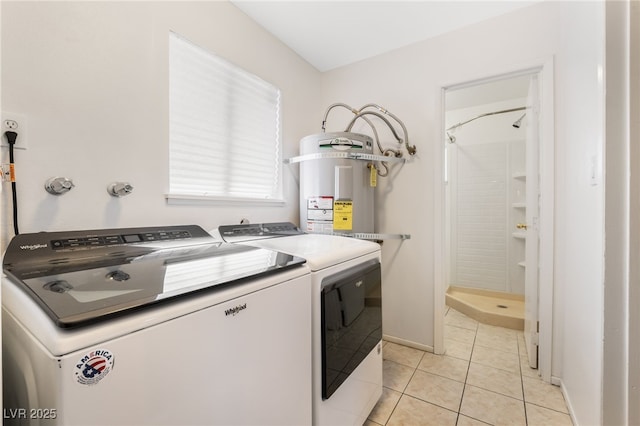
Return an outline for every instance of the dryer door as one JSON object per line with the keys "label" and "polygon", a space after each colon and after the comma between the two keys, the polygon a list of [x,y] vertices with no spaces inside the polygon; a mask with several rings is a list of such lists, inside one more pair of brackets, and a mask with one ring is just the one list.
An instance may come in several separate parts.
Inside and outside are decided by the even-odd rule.
{"label": "dryer door", "polygon": [[323,279],[321,300],[322,342],[322,398],[328,399],[377,345],[382,338],[381,291],[381,272],[380,263],[375,259]]}

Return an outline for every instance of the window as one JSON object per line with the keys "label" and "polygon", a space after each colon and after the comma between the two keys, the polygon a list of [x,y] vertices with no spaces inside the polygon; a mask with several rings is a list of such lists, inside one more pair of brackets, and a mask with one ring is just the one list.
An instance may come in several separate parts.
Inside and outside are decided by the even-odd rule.
{"label": "window", "polygon": [[263,200],[280,201],[282,197],[281,166],[280,91],[272,85],[188,41],[174,33],[170,33],[170,188],[168,198],[195,198],[234,200]]}

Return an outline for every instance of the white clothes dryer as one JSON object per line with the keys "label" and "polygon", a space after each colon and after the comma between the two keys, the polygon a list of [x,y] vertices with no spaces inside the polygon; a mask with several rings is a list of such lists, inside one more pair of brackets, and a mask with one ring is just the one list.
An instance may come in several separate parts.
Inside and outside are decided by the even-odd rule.
{"label": "white clothes dryer", "polygon": [[303,233],[292,223],[270,223],[222,226],[217,229],[225,241],[277,251],[304,258],[311,271],[312,294],[313,378],[313,425],[363,425],[382,393],[382,372],[381,259],[380,246],[374,242],[339,236]]}

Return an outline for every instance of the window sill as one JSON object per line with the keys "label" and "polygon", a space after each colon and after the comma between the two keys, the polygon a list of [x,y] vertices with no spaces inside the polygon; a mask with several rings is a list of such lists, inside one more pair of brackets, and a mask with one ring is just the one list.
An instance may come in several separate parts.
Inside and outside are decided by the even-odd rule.
{"label": "window sill", "polygon": [[284,206],[287,201],[280,199],[269,199],[247,198],[218,197],[214,196],[202,196],[187,194],[166,194],[165,196],[169,205],[214,205],[218,206],[223,205],[236,205],[277,206]]}

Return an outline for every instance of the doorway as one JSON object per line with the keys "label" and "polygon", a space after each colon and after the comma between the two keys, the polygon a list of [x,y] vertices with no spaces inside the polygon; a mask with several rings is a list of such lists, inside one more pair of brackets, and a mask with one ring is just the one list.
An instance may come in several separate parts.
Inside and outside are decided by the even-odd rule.
{"label": "doorway", "polygon": [[[553,234],[553,140],[551,62],[541,67],[485,80],[443,87],[442,198],[442,262],[440,274],[441,290],[442,315],[447,291],[469,291],[473,294],[521,299],[523,307],[523,325],[530,366],[538,368],[543,379],[550,382],[551,346]],[[444,340],[443,332],[436,329],[434,347],[438,351],[438,338]],[[499,310],[508,304],[499,302],[495,305]]]}

